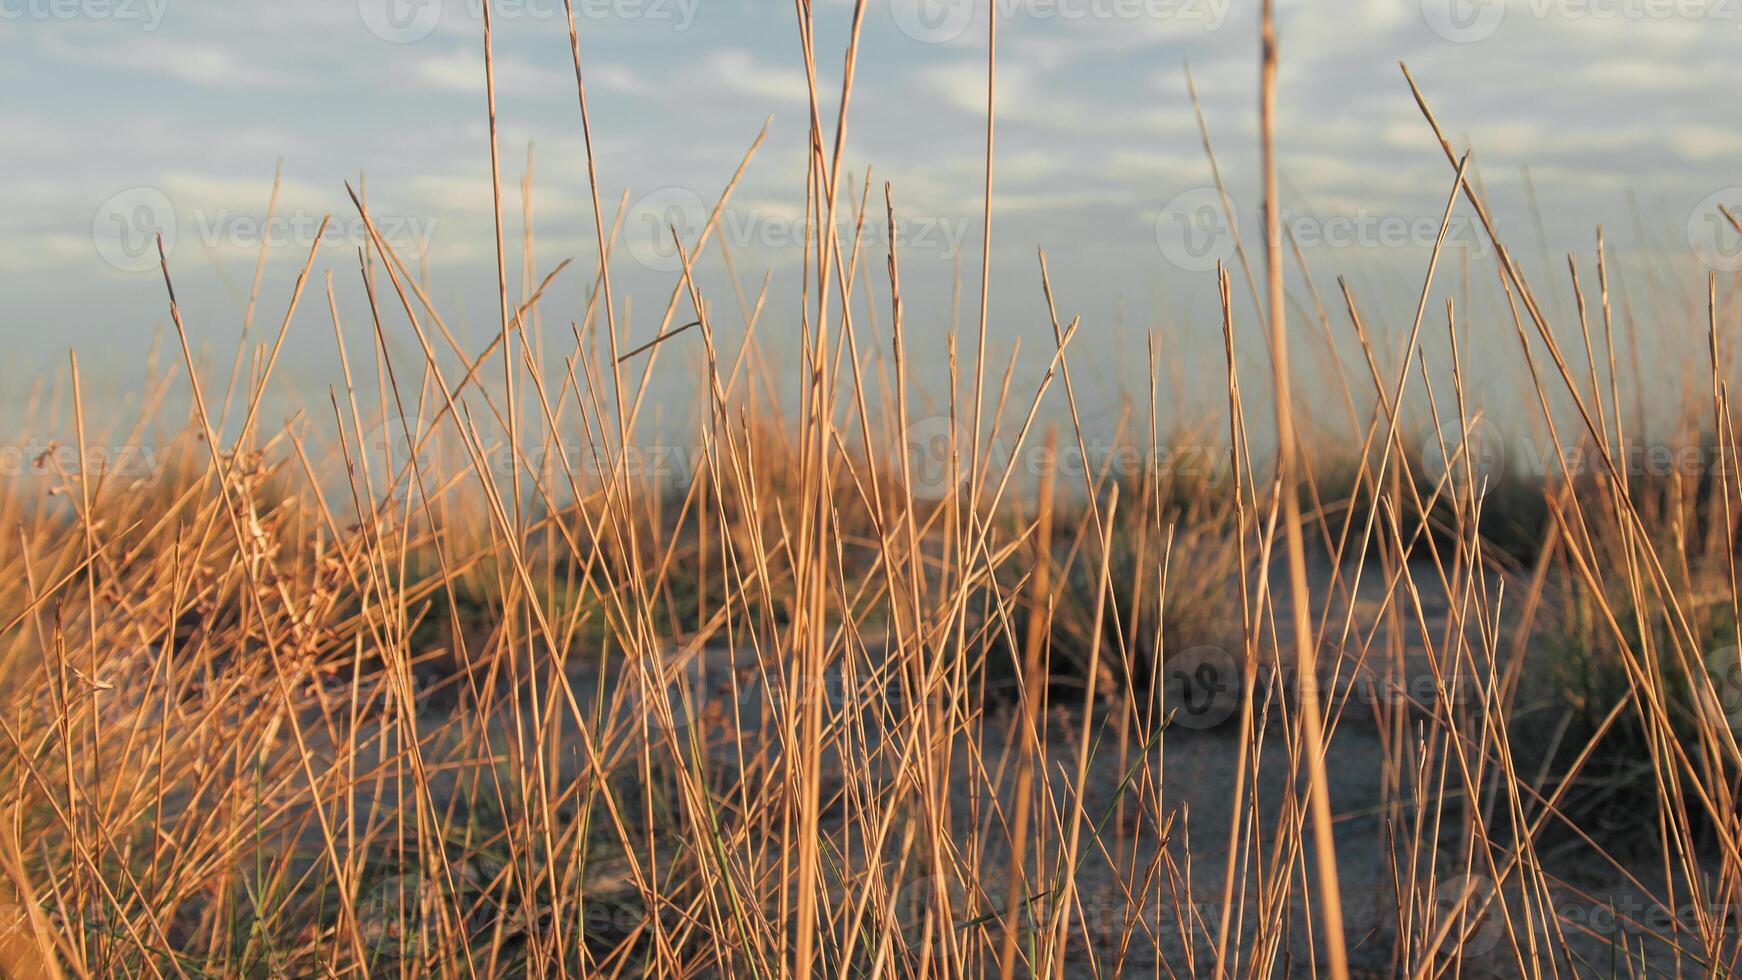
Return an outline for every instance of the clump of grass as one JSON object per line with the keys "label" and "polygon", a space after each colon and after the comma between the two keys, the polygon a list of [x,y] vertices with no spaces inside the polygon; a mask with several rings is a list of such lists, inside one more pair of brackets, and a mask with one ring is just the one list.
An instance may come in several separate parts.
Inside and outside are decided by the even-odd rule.
{"label": "clump of grass", "polygon": [[[1197,418],[1162,419],[1152,390],[1107,443],[1147,460],[1168,433],[1229,463],[1205,473],[1091,457],[1070,364],[1081,321],[1064,319],[1041,261],[1053,347],[1032,391],[987,376],[989,258],[971,359],[953,332],[942,468],[916,479],[916,385],[900,253],[839,230],[898,221],[897,193],[841,182],[860,4],[839,92],[811,95],[839,108],[832,134],[813,113],[805,197],[815,219],[796,316],[747,296],[723,317],[692,271],[727,255],[706,230],[689,241],[659,320],[631,319],[614,292],[577,34],[570,30],[600,256],[566,344],[540,330],[541,292],[501,300],[499,331],[481,350],[463,350],[393,247],[372,233],[362,274],[370,325],[340,323],[329,279],[325,313],[338,342],[370,337],[374,371],[341,358],[342,388],[277,431],[262,431],[260,409],[317,260],[309,251],[279,331],[223,372],[198,358],[163,264],[179,368],[151,373],[135,434],[159,428],[166,450],[144,478],[86,463],[101,437],[73,362],[47,411],[81,463],[45,468],[0,493],[1,648],[0,965],[18,974],[876,976],[1581,974],[1597,957],[1723,976],[1736,968],[1734,924],[1718,900],[1742,888],[1736,734],[1721,710],[1733,683],[1707,651],[1738,630],[1734,542],[1742,482],[1728,469],[1654,483],[1610,466],[1644,423],[1625,424],[1608,289],[1600,239],[1598,296],[1567,321],[1546,314],[1507,251],[1495,250],[1499,306],[1554,442],[1591,447],[1606,463],[1576,479],[1480,481],[1456,437],[1436,465],[1410,442],[1420,420],[1474,414],[1464,361],[1470,312],[1446,306],[1447,378],[1425,368],[1440,248],[1431,255],[1402,349],[1378,352],[1345,291],[1364,372],[1324,353],[1351,426],[1318,426],[1292,387],[1281,232],[1268,206],[1264,302],[1244,250],[1217,277],[1223,346],[1217,403]],[[655,371],[700,393],[687,429],[698,465],[674,476],[633,463]],[[1643,913],[1604,935],[1566,912],[1595,869],[1678,916],[1660,929]],[[1683,427],[1722,459],[1735,442],[1715,280],[1707,280],[1711,428]],[[1494,232],[1479,186],[1408,78],[1451,172],[1441,230],[1461,207]],[[1275,357],[1267,383],[1245,368],[1236,275],[1248,282]],[[1268,204],[1274,204],[1276,47],[1265,3],[1263,136]],[[1171,657],[1190,652],[1198,708],[1185,714],[1165,681]],[[1253,450],[1252,391],[1276,411],[1277,459]],[[793,358],[794,405],[768,377],[769,331]],[[1026,471],[992,448],[1039,442],[1049,463]],[[400,454],[374,455],[373,436],[411,418]],[[379,323],[416,333],[410,357],[388,350]],[[1090,465],[1079,475],[1050,464],[1072,442]],[[988,118],[985,193],[989,229],[996,157]],[[887,306],[873,306],[860,277],[887,279]],[[808,12],[800,16],[807,66],[818,51]],[[187,416],[163,409],[170,391],[188,393]],[[1586,363],[1561,349],[1576,324]],[[995,105],[995,19],[986,94]]]}

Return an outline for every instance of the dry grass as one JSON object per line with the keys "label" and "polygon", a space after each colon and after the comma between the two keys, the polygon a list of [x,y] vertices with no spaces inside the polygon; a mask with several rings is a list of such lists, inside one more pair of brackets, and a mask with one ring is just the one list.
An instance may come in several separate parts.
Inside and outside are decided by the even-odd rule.
{"label": "dry grass", "polygon": [[[1599,302],[1553,323],[1501,241],[1493,270],[1551,442],[1599,461],[1591,473],[1506,482],[1471,459],[1462,310],[1433,306],[1437,243],[1402,351],[1377,351],[1345,291],[1358,364],[1327,352],[1351,425],[1318,426],[1291,396],[1282,231],[1267,222],[1265,324],[1237,323],[1230,271],[1219,272],[1226,360],[1225,409],[1205,420],[1162,419],[1153,339],[1148,403],[1127,405],[1109,445],[1214,444],[1232,469],[1209,475],[1153,464],[1123,473],[1089,447],[1068,357],[1079,323],[1059,317],[1041,264],[1056,346],[1039,387],[1021,392],[987,360],[988,263],[961,405],[953,335],[949,423],[916,425],[898,254],[837,237],[837,210],[895,226],[899,205],[840,179],[862,4],[856,11],[839,94],[815,90],[815,40],[800,6],[813,109],[807,201],[812,222],[802,300],[799,405],[780,405],[758,335],[767,293],[740,304],[743,345],[721,350],[721,318],[689,273],[712,237],[675,241],[685,259],[650,344],[633,348],[603,260],[587,308],[561,345],[534,329],[535,269],[511,298],[499,164],[494,173],[501,330],[483,351],[461,351],[407,264],[377,235],[361,269],[373,322],[341,325],[328,272],[324,310],[336,338],[371,338],[372,363],[344,362],[328,402],[267,433],[259,409],[298,306],[311,319],[312,249],[278,330],[223,376],[194,354],[164,270],[180,365],[153,372],[140,419],[92,428],[76,363],[36,395],[35,420],[77,438],[0,497],[0,675],[8,679],[0,725],[0,967],[9,975],[663,975],[824,976],[1733,975],[1742,853],[1737,807],[1742,629],[1734,552],[1742,475],[1719,465],[1688,479],[1641,480],[1623,464],[1643,422],[1626,420],[1601,243]],[[667,371],[700,391],[692,472],[672,480],[632,452],[658,363],[692,355]],[[1707,280],[1710,389],[1691,395],[1682,438],[1726,460],[1735,442],[1717,281]],[[1416,93],[1449,166],[1443,226],[1462,207],[1494,234],[1479,186]],[[598,197],[580,45],[570,29],[601,256],[616,242]],[[159,446],[150,474],[80,464],[98,444]],[[1251,392],[1276,408],[1277,459],[1254,458],[1247,429]],[[1274,359],[1269,379],[1239,372],[1235,334],[1263,327]],[[1019,465],[994,443],[1088,457],[1082,473]],[[1266,191],[1274,200],[1274,45],[1263,57]],[[1445,329],[1452,388],[1433,387],[1421,339]],[[851,299],[858,276],[887,275],[892,305],[881,313]],[[420,356],[392,358],[382,323],[414,329]],[[1420,450],[1420,421],[1457,417],[1448,442]],[[1485,535],[1509,501],[1524,501],[1503,548]],[[985,229],[990,232],[994,126],[988,113]],[[180,388],[193,392],[188,419],[158,414]],[[1182,786],[1182,760],[1203,757],[1213,777]],[[1377,785],[1357,806],[1343,795],[1355,777]],[[1587,364],[1561,347],[1576,327]],[[1069,424],[1039,423],[1043,401]]]}

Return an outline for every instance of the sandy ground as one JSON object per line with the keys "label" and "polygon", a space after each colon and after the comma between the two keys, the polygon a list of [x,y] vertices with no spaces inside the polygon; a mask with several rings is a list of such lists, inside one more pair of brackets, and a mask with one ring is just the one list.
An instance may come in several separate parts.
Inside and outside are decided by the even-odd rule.
{"label": "sandy ground", "polygon": [[[1072,934],[1079,951],[1092,942],[1101,974],[1184,976],[1202,973],[1220,917],[1239,752],[1237,679],[1213,651],[1187,664],[1210,682],[1193,699],[1168,701],[1181,714],[1156,745],[1148,768],[1129,755],[1123,764],[1109,726],[1090,759],[1084,804],[1085,824],[1110,811],[1122,779],[1133,768],[1160,774],[1160,784],[1127,789],[1126,824],[1133,820],[1135,794],[1144,793],[1169,820],[1168,861],[1156,862],[1157,828],[1145,825],[1138,846],[1114,818],[1076,880],[1087,931]],[[1352,965],[1364,976],[1395,976],[1398,923],[1393,879],[1392,853],[1410,845],[1408,828],[1387,828],[1384,781],[1387,742],[1374,723],[1370,700],[1386,690],[1371,672],[1347,667],[1342,677],[1365,676],[1368,682],[1341,716],[1327,761],[1340,880]],[[1669,927],[1638,888],[1586,847],[1558,846],[1544,851],[1567,944],[1590,964],[1572,972],[1608,976],[1611,939],[1619,934],[1636,947]],[[737,753],[767,746],[759,732],[770,711],[750,651],[738,651],[736,684],[729,652],[713,647],[689,665],[690,702],[675,698],[678,733],[687,738],[692,725],[708,733],[710,764],[729,774],[737,765]],[[1262,862],[1269,863],[1277,838],[1291,765],[1275,701],[1262,744],[1256,813]],[[1080,694],[1055,695],[1045,732],[1053,799],[1068,800],[1081,727]],[[958,750],[948,793],[957,840],[970,840],[976,813],[983,828],[994,822],[987,773],[966,764],[967,752]],[[1501,919],[1490,915],[1469,926],[1466,975],[1517,973]],[[1454,849],[1466,808],[1448,802],[1437,841],[1423,834],[1418,855],[1440,846],[1440,894],[1482,889],[1485,874],[1466,879]],[[877,792],[893,779],[889,751],[879,760],[824,758],[825,778],[837,786],[848,772]],[[1320,955],[1298,928],[1281,943],[1279,964],[1287,976],[1315,976]],[[970,905],[1002,904],[1006,880],[1000,852],[978,857],[988,894]],[[1385,587],[1371,569],[1357,601],[1356,623],[1365,631]],[[600,687],[595,669],[578,662],[569,678],[581,703],[589,705]],[[983,720],[990,742],[1001,747],[1009,727],[1008,705],[985,708]],[[893,748],[905,719],[897,712],[866,734],[866,744]],[[1418,641],[1410,642],[1403,669],[1412,685],[1433,677]],[[1445,627],[1445,600],[1423,595],[1424,617],[1436,637]],[[627,718],[645,708],[612,683],[604,693]],[[965,926],[962,940],[997,943],[998,925]],[[1654,889],[1663,877],[1647,860],[1626,872]],[[847,686],[835,678],[821,687],[833,711],[848,697]],[[562,747],[564,780],[581,772],[579,747]],[[1301,904],[1317,898],[1295,881],[1296,924],[1315,913]],[[1236,930],[1244,918],[1247,938],[1258,911],[1249,903],[1234,908]],[[838,803],[824,814],[824,822],[838,827],[848,816],[848,806]],[[1671,968],[1662,945],[1651,946],[1652,972]],[[605,870],[594,886],[607,892],[623,886]],[[1518,938],[1542,951],[1559,945],[1544,936]],[[514,722],[505,711],[499,721],[500,740],[512,738]],[[1069,975],[1096,976],[1085,960],[1069,964]],[[446,721],[438,711],[419,722],[426,729]],[[1007,805],[1011,779],[1005,777],[998,802]],[[1511,885],[1500,896],[1511,904],[1521,900]],[[1647,920],[1647,924],[1618,923],[1614,915]],[[442,777],[437,792],[451,792],[452,780]],[[1091,730],[1107,721],[1102,707]],[[1002,840],[1001,829],[978,837]],[[1001,762],[994,748],[986,766]],[[1142,923],[1129,918],[1140,904]],[[631,758],[622,771],[637,771]]]}

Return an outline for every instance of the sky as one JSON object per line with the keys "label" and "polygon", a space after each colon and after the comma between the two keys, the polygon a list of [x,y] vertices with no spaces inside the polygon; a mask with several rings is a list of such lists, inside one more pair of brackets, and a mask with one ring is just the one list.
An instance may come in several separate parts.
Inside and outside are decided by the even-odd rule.
{"label": "sky", "polygon": [[[178,299],[195,346],[226,367],[235,350],[261,240],[268,242],[254,337],[275,333],[311,247],[315,270],[280,359],[284,390],[321,401],[337,370],[325,277],[354,351],[367,351],[366,315],[355,250],[363,235],[345,186],[361,184],[384,235],[427,272],[431,298],[469,349],[481,349],[499,324],[480,0],[0,0],[0,129],[0,313],[6,353],[0,381],[15,392],[59,370],[76,347],[91,400],[137,396],[148,350],[169,324],[152,235],[163,230]],[[1279,129],[1283,211],[1324,304],[1340,308],[1334,280],[1345,275],[1383,333],[1406,331],[1452,176],[1397,67],[1406,61],[1457,148],[1474,147],[1475,171],[1512,250],[1543,275],[1545,301],[1565,310],[1567,252],[1592,276],[1595,226],[1606,226],[1616,280],[1684,299],[1704,292],[1704,272],[1742,269],[1742,246],[1714,220],[1717,203],[1742,204],[1734,66],[1742,29],[1738,0],[1282,0]],[[988,360],[997,365],[1020,340],[1025,377],[1042,370],[1052,337],[1038,273],[1043,249],[1061,316],[1079,316],[1086,388],[1142,387],[1149,331],[1174,389],[1216,388],[1220,339],[1213,264],[1234,255],[1186,87],[1188,64],[1243,237],[1259,236],[1256,0],[993,0],[999,32]],[[750,301],[768,276],[770,301],[759,336],[778,353],[796,350],[808,96],[793,5],[772,0],[574,0],[605,212],[628,202],[613,267],[631,342],[652,337],[676,279],[670,227],[690,242],[765,122],[767,131],[719,231]],[[847,234],[869,168],[873,191],[864,289],[884,303],[882,185],[892,186],[909,334],[931,390],[943,385],[943,338],[954,322],[969,336],[977,319],[983,207],[988,0],[868,0],[846,144],[842,224]],[[529,170],[533,279],[573,258],[546,295],[540,328],[559,339],[581,312],[597,260],[574,76],[561,0],[492,0],[495,76],[510,291],[523,290],[523,178]],[[847,0],[815,0],[819,84],[832,122],[853,8]],[[1490,245],[1461,206],[1450,229],[1449,270],[1470,269],[1478,294],[1493,277]],[[742,323],[722,249],[697,260],[708,301]],[[1509,325],[1475,361],[1506,369]],[[1309,309],[1307,282],[1291,270],[1291,295]],[[1238,311],[1253,332],[1251,303],[1237,277]],[[283,176],[273,222],[265,221],[277,167]],[[1646,338],[1652,350],[1693,341]]]}

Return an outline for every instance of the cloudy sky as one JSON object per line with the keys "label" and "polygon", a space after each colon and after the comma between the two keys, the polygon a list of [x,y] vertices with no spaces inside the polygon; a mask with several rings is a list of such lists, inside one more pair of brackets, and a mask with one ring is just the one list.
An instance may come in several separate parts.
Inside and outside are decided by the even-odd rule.
{"label": "cloudy sky", "polygon": [[[179,297],[196,340],[229,363],[262,235],[271,243],[257,320],[274,329],[322,215],[334,219],[316,260],[351,328],[364,325],[354,247],[360,235],[343,183],[365,180],[372,212],[407,256],[421,252],[443,317],[476,347],[495,329],[495,275],[479,0],[0,0],[0,79],[14,95],[0,106],[0,273],[10,378],[49,371],[75,345],[88,372],[110,374],[124,393],[167,312],[149,233],[166,230]],[[1345,274],[1387,330],[1407,316],[1452,176],[1397,68],[1407,61],[1455,143],[1468,146],[1513,250],[1563,279],[1570,250],[1590,269],[1594,226],[1606,224],[1619,277],[1700,252],[1722,271],[1742,258],[1711,222],[1715,201],[1742,202],[1734,65],[1742,34],[1742,3],[1729,0],[1283,0],[1281,134],[1284,209],[1327,303]],[[1212,263],[1227,250],[1185,84],[1189,63],[1244,235],[1256,235],[1256,0],[999,0],[998,144],[994,198],[992,344],[1040,350],[1048,335],[1035,255],[1045,248],[1062,314],[1084,316],[1083,348],[1103,361],[1102,380],[1136,379],[1146,329],[1186,360],[1215,329]],[[668,224],[694,229],[766,120],[773,120],[721,230],[748,294],[772,277],[764,340],[778,344],[795,336],[807,92],[793,5],[775,0],[575,0],[607,212],[630,201],[615,267],[630,307],[628,333],[650,337],[673,281]],[[911,332],[938,339],[948,329],[956,254],[962,255],[961,322],[974,323],[979,271],[987,0],[868,0],[846,157],[856,199],[866,170],[894,187]],[[578,316],[596,255],[562,0],[494,0],[497,89],[511,288],[520,289],[523,177],[531,160],[535,275],[572,256],[543,313],[548,331]],[[284,358],[285,382],[323,392],[336,364],[324,300],[310,292]],[[838,86],[852,4],[816,0],[818,58],[825,93]],[[1479,283],[1493,279],[1485,244],[1463,212],[1452,234]],[[737,310],[719,250],[703,258],[710,300]],[[1682,298],[1703,288],[1691,259],[1651,287]],[[274,223],[263,222],[278,160],[284,178]]]}

